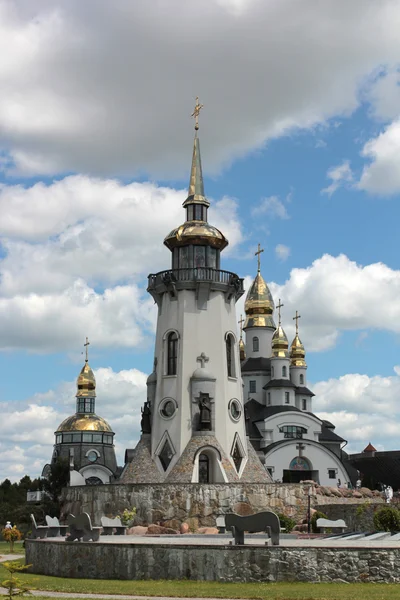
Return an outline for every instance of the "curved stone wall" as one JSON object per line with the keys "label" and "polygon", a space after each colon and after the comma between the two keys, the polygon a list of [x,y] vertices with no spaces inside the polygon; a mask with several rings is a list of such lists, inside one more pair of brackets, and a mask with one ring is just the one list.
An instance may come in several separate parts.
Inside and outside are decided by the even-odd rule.
{"label": "curved stone wall", "polygon": [[31,573],[73,578],[112,579],[171,579],[212,580],[228,582],[243,582],[254,581],[265,582],[288,581],[328,582],[332,581],[361,582],[400,582],[400,548],[317,548],[246,546],[198,546],[188,545],[109,543],[73,543],[32,540],[26,540],[26,562],[33,565]]}

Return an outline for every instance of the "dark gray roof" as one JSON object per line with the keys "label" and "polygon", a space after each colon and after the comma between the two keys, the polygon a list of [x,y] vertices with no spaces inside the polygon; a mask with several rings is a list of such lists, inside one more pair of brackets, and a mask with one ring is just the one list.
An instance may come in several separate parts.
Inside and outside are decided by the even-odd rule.
{"label": "dark gray roof", "polygon": [[249,358],[244,361],[241,365],[241,372],[252,371],[270,371],[271,367],[270,360],[269,358],[259,357],[254,358]]}
{"label": "dark gray roof", "polygon": [[330,429],[335,429],[335,427],[330,421],[326,420],[322,420],[322,422],[325,426],[326,427]]}
{"label": "dark gray roof", "polygon": [[321,442],[325,441],[328,442],[337,442],[339,443],[347,440],[345,440],[334,432],[332,428],[328,427],[322,422],[321,432],[319,440]]}
{"label": "dark gray roof", "polygon": [[315,394],[305,386],[297,386],[296,393],[298,393],[304,395],[315,396]]}
{"label": "dark gray roof", "polygon": [[265,389],[272,388],[277,387],[275,388],[287,387],[296,388],[295,384],[290,380],[288,379],[274,379],[270,381],[262,388]]}

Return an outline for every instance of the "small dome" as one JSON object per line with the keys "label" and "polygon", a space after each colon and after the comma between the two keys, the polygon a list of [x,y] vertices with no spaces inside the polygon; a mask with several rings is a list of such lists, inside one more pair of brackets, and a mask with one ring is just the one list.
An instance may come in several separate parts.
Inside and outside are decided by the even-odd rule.
{"label": "small dome", "polygon": [[210,380],[215,381],[216,377],[209,371],[205,368],[198,367],[193,373],[191,378],[193,379]]}
{"label": "small dome", "polygon": [[291,366],[300,367],[306,367],[305,354],[305,350],[303,345],[297,333],[291,345],[290,356],[291,362]]}
{"label": "small dome", "polygon": [[96,388],[96,382],[93,371],[86,360],[84,365],[78,377],[77,382],[77,386],[78,390],[76,396],[78,398],[86,398],[84,397],[92,398],[96,396],[95,390]]}
{"label": "small dome", "polygon": [[275,324],[273,320],[274,302],[270,291],[259,270],[257,275],[250,288],[247,294],[245,305],[246,320],[244,328],[255,327],[273,327],[275,330]]}
{"label": "small dome", "polygon": [[102,418],[94,414],[75,414],[67,418],[61,423],[56,432],[88,431],[108,432],[113,433],[109,424]]}
{"label": "small dome", "polygon": [[272,338],[272,357],[287,358],[289,357],[288,346],[288,341],[285,333],[280,324],[275,331]]}
{"label": "small dome", "polygon": [[180,246],[187,245],[188,243],[202,245],[207,245],[222,250],[228,245],[228,241],[222,233],[216,228],[204,221],[188,221],[171,231],[164,240],[164,244],[171,250],[175,247]]}
{"label": "small dome", "polygon": [[148,377],[146,382],[147,384],[147,385],[158,382],[157,381],[157,375],[155,371],[153,371]]}

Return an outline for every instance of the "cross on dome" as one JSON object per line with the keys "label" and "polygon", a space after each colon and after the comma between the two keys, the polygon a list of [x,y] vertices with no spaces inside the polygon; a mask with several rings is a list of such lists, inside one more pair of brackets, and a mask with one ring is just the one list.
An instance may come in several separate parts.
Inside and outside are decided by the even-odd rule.
{"label": "cross on dome", "polygon": [[195,128],[196,132],[199,128],[199,124],[198,119],[201,109],[205,106],[204,105],[199,103],[199,99],[200,98],[196,97],[196,102],[194,110],[191,116],[195,118]]}
{"label": "cross on dome", "polygon": [[281,299],[279,299],[276,307],[278,310],[278,327],[282,326],[281,325],[281,309],[284,305],[285,304],[281,303]]}
{"label": "cross on dome", "polygon": [[293,320],[297,321],[296,322],[296,335],[298,335],[298,319],[302,318],[301,317],[301,315],[299,315],[297,310],[296,309],[296,314],[294,318],[293,316]]}
{"label": "cross on dome", "polygon": [[255,256],[257,256],[258,266],[258,272],[260,272],[260,266],[261,264],[260,255],[263,251],[264,253],[264,249],[261,249],[261,246],[259,242],[258,245],[258,249],[255,253]]}
{"label": "cross on dome", "polygon": [[90,344],[90,343],[87,336],[86,339],[86,341],[84,345],[85,349],[85,361],[87,364],[88,360],[88,347]]}
{"label": "cross on dome", "polygon": [[196,361],[201,363],[201,368],[203,368],[205,367],[205,363],[209,361],[209,356],[208,358],[204,352],[202,352],[201,355],[196,358]]}
{"label": "cross on dome", "polygon": [[240,326],[240,339],[242,339],[243,325],[245,323],[245,319],[243,319],[243,315],[241,313],[240,317],[240,321],[239,319],[238,323]]}

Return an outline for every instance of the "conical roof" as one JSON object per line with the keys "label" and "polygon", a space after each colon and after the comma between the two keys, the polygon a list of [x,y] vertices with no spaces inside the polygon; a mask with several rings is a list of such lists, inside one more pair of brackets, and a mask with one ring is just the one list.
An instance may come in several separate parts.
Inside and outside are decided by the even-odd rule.
{"label": "conical roof", "polygon": [[296,333],[295,337],[292,342],[290,352],[291,365],[297,367],[306,367],[305,354],[305,349],[299,337],[298,333]]}
{"label": "conical roof", "polygon": [[77,382],[77,392],[76,397],[79,398],[86,398],[84,397],[92,398],[96,396],[95,390],[96,388],[96,381],[92,370],[86,359],[85,365],[84,365],[78,377]]}
{"label": "conical roof", "polygon": [[244,329],[251,327],[270,327],[275,329],[275,324],[273,319],[274,303],[271,293],[265,281],[262,276],[259,270],[247,294],[245,305],[246,320],[245,322]]}

